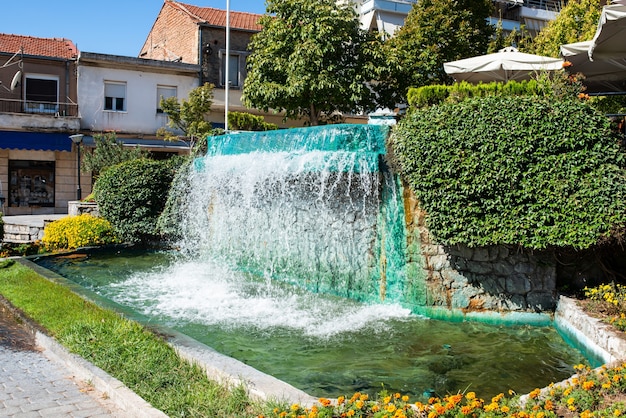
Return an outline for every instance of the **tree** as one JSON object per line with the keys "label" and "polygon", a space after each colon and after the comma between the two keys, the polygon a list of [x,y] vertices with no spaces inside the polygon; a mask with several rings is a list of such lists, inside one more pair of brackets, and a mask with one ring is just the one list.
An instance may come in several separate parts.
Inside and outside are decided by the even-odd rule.
{"label": "tree", "polygon": [[115,132],[94,135],[95,147],[92,152],[85,152],[82,167],[83,171],[91,171],[95,174],[98,174],[108,167],[127,161],[146,157],[148,153],[138,147],[125,147],[122,142],[118,141]]}
{"label": "tree", "polygon": [[487,21],[493,7],[491,0],[421,0],[413,6],[406,19],[404,26],[387,43],[390,55],[397,69],[396,82],[400,94],[405,98],[409,87],[418,87],[431,84],[448,84],[453,80],[444,72],[443,63],[486,53],[494,28]]}
{"label": "tree", "polygon": [[381,67],[385,62],[381,40],[377,35],[360,29],[356,12],[349,6],[339,7],[334,0],[268,0],[267,13],[260,20],[263,30],[252,37],[249,48],[252,52],[247,61],[248,72],[244,85],[242,98],[246,106],[267,110],[285,111],[288,118],[308,117],[311,125],[316,125],[337,112],[366,112],[374,110],[380,105],[386,107],[390,101],[387,95],[383,93],[383,84],[370,82],[377,79]]}
{"label": "tree", "polygon": [[158,134],[166,139],[183,139],[188,143],[191,150],[198,152],[198,148],[206,145],[206,137],[213,134],[214,130],[210,122],[205,121],[205,115],[210,112],[213,96],[214,85],[206,82],[205,84],[190,91],[188,100],[183,99],[180,103],[176,97],[162,98],[160,104],[163,111],[169,118],[168,127],[183,131],[183,138],[177,135],[173,132],[161,129]]}
{"label": "tree", "polygon": [[591,40],[596,32],[602,6],[605,0],[570,0],[567,5],[563,7],[556,19],[550,22],[542,29],[529,46],[528,52],[547,56],[556,57],[560,57],[560,46],[566,44],[582,41]]}

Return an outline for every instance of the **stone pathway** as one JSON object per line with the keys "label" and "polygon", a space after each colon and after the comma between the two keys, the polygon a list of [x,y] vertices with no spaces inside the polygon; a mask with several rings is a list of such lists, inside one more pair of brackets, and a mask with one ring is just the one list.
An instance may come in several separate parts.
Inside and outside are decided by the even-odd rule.
{"label": "stone pathway", "polygon": [[11,314],[4,306],[0,305],[0,416],[21,418],[40,417],[120,417],[124,416],[112,401],[85,382],[76,382],[69,372],[60,365],[50,360],[36,347],[34,335]]}

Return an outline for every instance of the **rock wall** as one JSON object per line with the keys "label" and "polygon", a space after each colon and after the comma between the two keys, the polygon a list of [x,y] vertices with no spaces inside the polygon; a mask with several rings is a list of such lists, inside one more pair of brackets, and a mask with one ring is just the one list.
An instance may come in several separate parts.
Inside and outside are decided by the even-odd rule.
{"label": "rock wall", "polygon": [[426,213],[420,207],[413,194],[405,187],[404,196],[409,254],[408,275],[420,274],[424,280],[422,301],[418,302],[430,307],[439,307],[467,312],[493,311],[500,312],[538,312],[553,311],[557,304],[556,281],[556,264],[552,253],[525,250],[509,246],[498,246],[471,248],[462,245],[446,246],[437,243],[426,226]]}

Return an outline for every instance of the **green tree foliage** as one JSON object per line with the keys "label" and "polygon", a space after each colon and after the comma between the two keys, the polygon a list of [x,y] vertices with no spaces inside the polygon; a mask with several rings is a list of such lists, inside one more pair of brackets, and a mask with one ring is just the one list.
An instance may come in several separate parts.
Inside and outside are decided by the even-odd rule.
{"label": "green tree foliage", "polygon": [[420,0],[413,7],[406,18],[404,26],[387,43],[391,60],[397,72],[395,77],[398,90],[405,101],[408,88],[434,84],[449,84],[452,80],[444,71],[443,64],[450,61],[485,54],[494,29],[486,20],[490,15],[493,6],[491,0]]}
{"label": "green tree foliage", "polygon": [[380,80],[379,74],[386,63],[383,53],[382,42],[378,36],[360,29],[356,13],[351,6],[339,7],[334,0],[268,0],[267,5],[267,14],[261,18],[262,31],[253,37],[249,46],[252,52],[247,61],[248,71],[243,90],[243,100],[246,106],[267,110],[285,111],[288,118],[308,117],[311,125],[316,125],[337,112],[366,112],[374,110],[378,104],[387,105],[388,96],[379,94],[384,86],[380,83],[372,84],[371,80]]}
{"label": "green tree foliage", "polygon": [[189,145],[190,149],[201,153],[202,149],[198,150],[197,147],[204,148],[206,145],[206,137],[214,134],[214,130],[210,122],[205,121],[205,116],[210,112],[212,104],[214,84],[206,83],[205,84],[192,90],[189,94],[188,100],[183,99],[180,103],[176,97],[162,98],[160,104],[163,111],[169,118],[168,125],[169,127],[183,132],[183,137],[178,136],[175,132],[165,130],[161,130],[157,133],[167,139],[184,139]]}
{"label": "green tree foliage", "polygon": [[[147,152],[137,147],[125,147],[122,142],[118,141],[115,133],[111,133],[99,134],[94,135],[95,147],[92,152],[83,152],[83,160],[81,165],[83,170],[90,171],[95,174],[101,173],[106,168],[120,163],[126,161],[147,157]],[[86,149],[81,144],[81,148]]]}
{"label": "green tree foliage", "polygon": [[101,216],[110,222],[118,235],[127,243],[146,242],[158,238],[158,234],[156,226],[158,217],[163,210],[172,181],[183,158],[173,158],[167,160],[157,161],[146,159],[141,159],[125,162],[111,167],[103,172],[96,181],[94,187],[94,192]]}
{"label": "green tree foliage", "polygon": [[560,57],[560,45],[584,41],[591,40],[596,32],[602,6],[607,2],[604,0],[571,0],[563,8],[556,19],[550,22],[545,26],[528,46],[527,52],[554,57]]}
{"label": "green tree foliage", "polygon": [[590,248],[612,237],[618,237],[624,227],[626,204],[626,187],[623,150],[610,128],[610,121],[587,103],[574,99],[532,96],[491,97],[472,98],[456,104],[443,104],[413,111],[396,127],[390,142],[396,165],[427,212],[427,223],[437,239],[448,245],[462,243],[472,246],[508,244],[534,249],[557,247],[580,249]]}

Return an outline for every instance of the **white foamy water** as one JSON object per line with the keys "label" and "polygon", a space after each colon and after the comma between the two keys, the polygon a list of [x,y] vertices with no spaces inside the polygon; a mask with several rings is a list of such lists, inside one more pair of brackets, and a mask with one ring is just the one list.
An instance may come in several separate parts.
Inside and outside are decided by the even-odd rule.
{"label": "white foamy water", "polygon": [[412,318],[410,311],[394,304],[367,305],[348,300],[331,297],[324,297],[295,289],[266,282],[251,281],[240,274],[213,262],[183,261],[158,271],[137,274],[122,282],[110,285],[110,289],[103,289],[113,299],[120,303],[134,307],[143,313],[152,316],[165,316],[176,322],[180,321],[224,327],[252,327],[263,330],[279,327],[298,331],[305,335],[324,338],[347,332],[357,332],[365,327],[384,329],[384,321]]}

